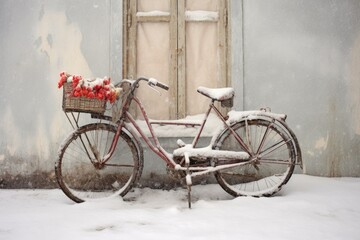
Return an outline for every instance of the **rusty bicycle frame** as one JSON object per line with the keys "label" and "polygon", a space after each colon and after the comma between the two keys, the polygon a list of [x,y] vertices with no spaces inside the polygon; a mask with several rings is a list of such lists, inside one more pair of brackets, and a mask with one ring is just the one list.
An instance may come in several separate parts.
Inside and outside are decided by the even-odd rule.
{"label": "rusty bicycle frame", "polygon": [[[145,78],[139,78],[133,82],[132,80],[131,88],[122,107],[120,118],[117,123],[117,130],[113,139],[108,153],[104,157],[103,159],[98,159],[100,165],[105,165],[106,163],[111,157],[114,152],[123,127],[126,127],[127,119],[140,135],[152,151],[164,161],[165,161],[168,166],[177,170],[190,171],[197,171],[196,175],[206,174],[210,172],[214,172],[223,169],[246,164],[252,159],[252,154],[251,152],[243,141],[238,135],[226,122],[226,117],[224,117],[214,104],[215,100],[212,99],[204,118],[201,124],[191,123],[176,123],[161,121],[151,122],[148,117],[145,109],[140,100],[136,97],[134,92],[139,86],[139,81],[146,81],[150,87],[157,86],[162,88],[168,90],[167,86],[160,83],[157,85],[150,83],[149,79]],[[212,110],[213,110],[222,122],[231,132],[239,143],[251,157],[248,161],[242,161],[238,163],[226,164],[214,167],[215,166],[195,167],[182,167],[174,161],[172,155],[162,148],[158,138],[152,126],[154,124],[196,126],[200,126],[200,127],[191,145],[195,149],[209,115]],[[129,112],[130,105],[133,101],[135,102],[137,107],[139,108],[149,130],[152,138],[154,139],[154,144],[139,126],[134,118]]]}
{"label": "rusty bicycle frame", "polygon": [[[137,151],[142,168],[143,160],[143,152],[139,136],[155,154],[163,160],[166,164],[170,174],[185,181],[188,189],[188,204],[191,209],[191,195],[192,177],[213,173],[215,174],[216,179],[223,189],[234,196],[244,195],[249,196],[269,196],[280,190],[282,185],[286,184],[292,175],[295,165],[302,167],[301,149],[295,135],[285,122],[286,115],[273,113],[267,110],[239,112],[235,111],[224,116],[215,105],[215,101],[220,101],[222,106],[232,106],[233,94],[232,89],[218,89],[202,88],[198,88],[198,92],[210,98],[210,104],[201,123],[187,122],[152,121],[148,118],[147,113],[140,99],[134,95],[142,80],[152,88],[157,87],[168,90],[167,86],[154,79],[142,78],[135,80],[122,80],[117,86],[126,87],[126,91],[122,97],[119,115],[113,118],[102,114],[96,114],[91,116],[100,120],[115,121],[115,124],[101,123],[89,124],[79,128],[78,119],[71,113],[77,128],[64,142],[59,151],[59,158],[56,163],[55,167],[58,183],[67,196],[76,202],[80,202],[84,200],[74,195],[64,181],[61,165],[68,146],[77,140],[85,148],[84,152],[96,170],[102,170],[108,166],[121,167],[133,167],[132,165],[107,163],[115,154],[119,139],[126,135],[127,140],[132,142],[132,150]],[[253,168],[258,171],[261,163],[280,164],[287,165],[285,171],[260,178],[259,181],[264,180],[261,187],[257,179],[248,182],[253,183],[252,190],[247,191],[246,187],[247,181],[244,182],[245,189],[233,189],[223,177],[222,170],[249,164]],[[180,140],[176,143],[180,146],[171,154],[162,147],[153,127],[154,124],[171,125],[198,126],[199,128],[191,144],[186,144]],[[211,111],[222,121],[217,132],[213,134],[210,144],[206,147],[197,147],[200,138]],[[104,129],[111,130],[114,135],[106,138],[105,156],[101,156],[96,142],[92,142],[86,131],[96,130],[98,125],[100,131]],[[130,107],[133,103],[142,116],[150,133],[145,133],[130,112]],[[224,139],[228,139],[234,137],[235,142],[242,149],[238,150],[222,146]],[[280,149],[284,144],[286,148],[286,155],[273,158],[264,156]],[[251,128],[261,126],[260,132],[261,137],[253,142],[250,135]],[[265,179],[273,176],[280,179],[276,181]],[[130,89],[122,84],[130,82]],[[131,187],[123,190],[126,194],[133,185],[128,185]],[[140,174],[142,169],[133,168]],[[224,174],[236,175],[231,172]],[[280,140],[273,141],[274,137]],[[137,175],[135,181],[141,176]],[[118,189],[119,194],[122,189]]]}

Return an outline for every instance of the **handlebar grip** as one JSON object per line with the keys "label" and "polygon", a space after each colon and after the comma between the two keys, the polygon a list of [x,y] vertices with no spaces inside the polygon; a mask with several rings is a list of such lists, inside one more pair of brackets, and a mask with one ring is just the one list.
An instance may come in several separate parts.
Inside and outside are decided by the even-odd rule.
{"label": "handlebar grip", "polygon": [[169,90],[169,87],[166,85],[162,83],[157,81],[157,80],[153,78],[149,78],[151,79],[148,79],[148,84],[159,87],[165,90]]}
{"label": "handlebar grip", "polygon": [[161,88],[165,90],[169,90],[169,87],[166,85],[162,83],[158,82],[156,85],[156,86]]}

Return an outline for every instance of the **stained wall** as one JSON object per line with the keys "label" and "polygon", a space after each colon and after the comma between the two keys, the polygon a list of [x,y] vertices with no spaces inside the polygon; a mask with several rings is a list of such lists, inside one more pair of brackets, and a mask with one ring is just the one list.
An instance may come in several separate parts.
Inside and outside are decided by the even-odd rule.
{"label": "stained wall", "polygon": [[[288,113],[288,122],[299,138],[303,153],[306,174],[324,176],[360,176],[360,2],[356,0],[333,1],[329,0],[305,1],[276,0],[272,1],[248,0],[239,1],[231,0],[231,10],[232,84],[236,90],[235,110],[259,109],[264,106],[271,107],[274,112]],[[16,181],[23,186],[51,185],[53,181],[53,167],[59,145],[70,128],[61,110],[61,91],[56,88],[58,73],[63,70],[88,76],[110,76],[115,80],[120,80],[122,71],[122,1],[108,0],[44,1],[2,0],[0,6],[0,113],[0,187]],[[145,174],[149,175],[165,172],[160,162],[152,161],[146,166]],[[26,176],[39,176],[39,181],[27,181]]]}

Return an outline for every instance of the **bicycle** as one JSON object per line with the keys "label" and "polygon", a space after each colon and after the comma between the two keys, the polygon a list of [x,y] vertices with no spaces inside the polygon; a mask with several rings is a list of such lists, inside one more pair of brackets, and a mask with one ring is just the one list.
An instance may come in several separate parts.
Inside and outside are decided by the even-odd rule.
{"label": "bicycle", "polygon": [[[76,121],[76,129],[68,136],[60,147],[55,167],[56,178],[61,189],[69,198],[78,203],[91,200],[100,199],[116,195],[125,196],[137,183],[142,173],[144,161],[143,147],[138,136],[142,138],[152,151],[165,162],[171,174],[185,181],[188,191],[188,204],[191,209],[191,194],[192,178],[198,176],[212,173],[220,186],[227,192],[235,197],[240,196],[271,196],[280,190],[282,186],[288,182],[296,165],[302,166],[301,150],[297,139],[294,133],[285,122],[286,115],[273,113],[266,109],[239,112],[231,111],[224,116],[214,104],[219,101],[222,107],[232,107],[234,95],[234,90],[230,88],[209,89],[201,86],[196,91],[210,99],[209,107],[194,139],[191,144],[186,144],[180,140],[176,141],[179,147],[172,154],[163,149],[151,125],[159,124],[158,120],[151,123],[140,100],[136,97],[135,90],[139,88],[141,80],[147,83],[151,88],[158,87],[168,91],[168,86],[152,78],[141,77],[136,80],[123,80],[117,85],[128,89],[124,95],[119,117],[116,123],[111,122],[111,117],[100,114],[92,114],[93,118],[100,119],[100,122],[88,124],[80,127]],[[222,124],[212,137],[209,146],[200,148],[196,147],[211,110],[221,120]],[[149,138],[139,126],[129,110],[132,103],[139,109],[153,140]],[[188,123],[180,123],[177,125],[185,125]],[[107,124],[101,121],[108,120]]]}

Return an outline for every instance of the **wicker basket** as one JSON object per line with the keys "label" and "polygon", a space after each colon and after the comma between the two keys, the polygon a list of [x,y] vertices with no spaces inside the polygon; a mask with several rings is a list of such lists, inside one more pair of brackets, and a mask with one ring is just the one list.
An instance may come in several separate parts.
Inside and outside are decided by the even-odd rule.
{"label": "wicker basket", "polygon": [[72,94],[73,88],[71,83],[64,83],[63,88],[63,101],[62,105],[64,113],[65,112],[80,112],[89,113],[100,114],[104,114],[104,113],[106,109],[106,101],[104,100],[100,100],[95,98],[77,97],[73,97]]}

